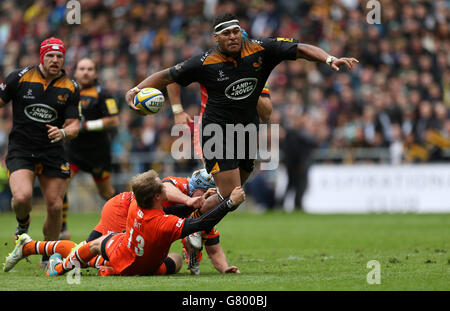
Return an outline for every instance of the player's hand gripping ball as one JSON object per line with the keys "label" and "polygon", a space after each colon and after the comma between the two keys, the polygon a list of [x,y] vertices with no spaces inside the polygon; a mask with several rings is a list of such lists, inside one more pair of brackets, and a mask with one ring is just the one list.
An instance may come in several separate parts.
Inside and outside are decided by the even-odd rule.
{"label": "player's hand gripping ball", "polygon": [[160,90],[153,88],[143,88],[140,92],[135,95],[134,100],[134,105],[146,114],[154,114],[160,111],[163,106],[165,99],[163,95]]}

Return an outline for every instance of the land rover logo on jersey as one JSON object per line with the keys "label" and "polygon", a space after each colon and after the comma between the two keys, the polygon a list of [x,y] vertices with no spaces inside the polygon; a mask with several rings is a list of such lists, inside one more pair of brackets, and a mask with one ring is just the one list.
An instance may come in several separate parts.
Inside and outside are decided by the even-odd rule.
{"label": "land rover logo on jersey", "polygon": [[58,115],[56,110],[53,108],[47,105],[37,103],[39,104],[33,104],[26,107],[24,111],[25,115],[30,119],[38,122],[47,123],[51,122],[57,119]]}
{"label": "land rover logo on jersey", "polygon": [[248,97],[252,94],[256,87],[258,79],[254,78],[245,78],[236,81],[228,86],[225,90],[225,95],[229,98],[235,100],[239,100],[244,99]]}

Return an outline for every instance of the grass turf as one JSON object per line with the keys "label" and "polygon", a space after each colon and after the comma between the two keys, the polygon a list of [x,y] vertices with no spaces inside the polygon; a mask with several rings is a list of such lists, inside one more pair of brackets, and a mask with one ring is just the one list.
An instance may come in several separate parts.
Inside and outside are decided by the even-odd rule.
{"label": "grass turf", "polygon": [[[9,273],[0,272],[0,291],[50,291],[55,290],[79,291],[94,290],[117,291],[210,291],[228,291],[232,290],[245,291],[305,291],[404,290],[450,290],[450,214],[434,215],[400,214],[342,215],[310,215],[299,212],[288,214],[277,212],[259,214],[236,212],[226,216],[218,226],[221,236],[221,244],[231,265],[239,266],[241,275],[220,275],[214,268],[204,252],[200,276],[191,276],[184,265],[178,275],[153,277],[97,277],[94,269],[83,270],[80,284],[68,284],[66,277],[48,278],[39,267],[39,256],[30,256],[31,264],[23,260]],[[69,226],[74,242],[85,239],[98,220],[99,214],[69,213]],[[12,236],[16,225],[13,213],[0,213],[0,257],[2,261],[13,248]],[[365,266],[369,260],[376,260],[380,262],[381,285],[369,285],[365,278],[371,270]],[[42,239],[43,213],[33,211],[30,235],[35,239]],[[170,251],[181,252],[181,242],[175,242]]]}

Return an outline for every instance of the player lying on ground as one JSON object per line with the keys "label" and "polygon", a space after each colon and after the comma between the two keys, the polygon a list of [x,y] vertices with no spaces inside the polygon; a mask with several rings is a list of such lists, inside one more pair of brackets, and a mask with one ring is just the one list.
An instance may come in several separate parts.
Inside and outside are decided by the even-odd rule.
{"label": "player lying on ground", "polygon": [[[210,182],[204,177],[205,173],[203,169],[193,173],[191,178],[172,177],[172,175],[162,180],[167,194],[168,200],[163,203],[163,211],[167,214],[174,214],[183,218],[188,216],[195,210],[196,217],[202,216],[201,210],[193,207],[199,202],[203,203],[207,197],[216,192],[215,188],[211,188],[214,184]],[[126,228],[126,221],[129,207],[134,197],[132,191],[119,194],[107,201],[103,207],[100,220],[87,239],[86,242],[92,241],[101,236],[116,232],[123,232]],[[204,236],[205,242],[205,248],[215,268],[222,273],[240,273],[239,269],[235,266],[229,266],[224,252],[219,243],[219,233],[214,227],[209,234],[203,232],[200,236],[200,242]],[[22,255],[25,257],[37,254],[48,256],[58,253],[67,258],[72,248],[76,247],[76,243],[71,241],[61,241],[57,243],[52,241],[33,241],[37,243],[27,245]],[[199,274],[199,262],[203,255],[198,251],[199,247],[193,248],[187,243],[186,238],[182,240],[183,244],[183,250],[188,267],[192,274]],[[105,264],[104,259],[99,256],[86,265],[96,268]],[[188,203],[185,205],[177,205],[174,203]],[[28,240],[31,239],[24,236],[20,239]],[[193,197],[186,196],[190,193]]]}
{"label": "player lying on ground", "polygon": [[[167,214],[175,215],[182,218],[186,218],[193,214],[192,218],[197,218],[207,211],[201,206],[209,196],[215,193],[214,183],[209,174],[203,169],[193,173],[191,178],[186,178],[169,176],[162,180],[168,198],[163,204],[163,211]],[[192,238],[186,242],[187,238],[182,240],[183,244],[183,252],[185,256],[188,267],[192,274],[199,274],[200,270],[199,266],[199,262],[202,258],[201,247],[204,242],[206,252],[210,258],[213,265],[220,273],[240,273],[239,269],[234,266],[229,266],[224,252],[220,244],[220,238],[218,229],[214,228],[208,232],[203,232],[197,235],[200,239],[200,245],[195,245],[191,247]],[[126,220],[129,207],[134,197],[132,192],[126,192],[118,195],[108,201],[103,207],[100,220],[88,237],[87,241],[91,241],[103,235],[109,234],[113,232],[122,232],[126,227]]]}
{"label": "player lying on ground", "polygon": [[32,240],[25,234],[20,237],[14,251],[6,260],[4,271],[9,271],[18,261],[26,256],[32,249],[55,253],[51,258],[47,274],[51,276],[63,274],[77,266],[85,267],[99,255],[108,260],[108,267],[103,267],[109,274],[132,275],[156,275],[176,273],[181,267],[181,257],[174,253],[168,254],[172,242],[184,237],[193,232],[210,228],[218,222],[230,211],[234,210],[245,198],[245,194],[241,187],[237,187],[228,198],[224,199],[220,204],[197,219],[183,219],[173,215],[164,215],[162,204],[167,198],[163,184],[154,171],[149,171],[132,178],[131,185],[135,198],[131,203],[125,233],[114,233],[100,237],[83,245],[74,251],[63,261],[57,251],[67,252],[76,244],[70,241],[55,241],[42,243]]}

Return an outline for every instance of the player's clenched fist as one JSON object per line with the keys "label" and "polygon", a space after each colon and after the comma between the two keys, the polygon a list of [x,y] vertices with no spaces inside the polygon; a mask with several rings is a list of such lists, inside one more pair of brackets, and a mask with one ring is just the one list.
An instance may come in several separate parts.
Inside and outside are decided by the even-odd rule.
{"label": "player's clenched fist", "polygon": [[66,136],[64,129],[60,129],[57,127],[46,124],[48,137],[50,139],[51,143],[55,143],[60,141],[64,139]]}
{"label": "player's clenched fist", "polygon": [[242,187],[241,186],[237,186],[239,187],[234,188],[230,195],[230,199],[232,202],[231,210],[235,210],[245,199],[245,193]]}

